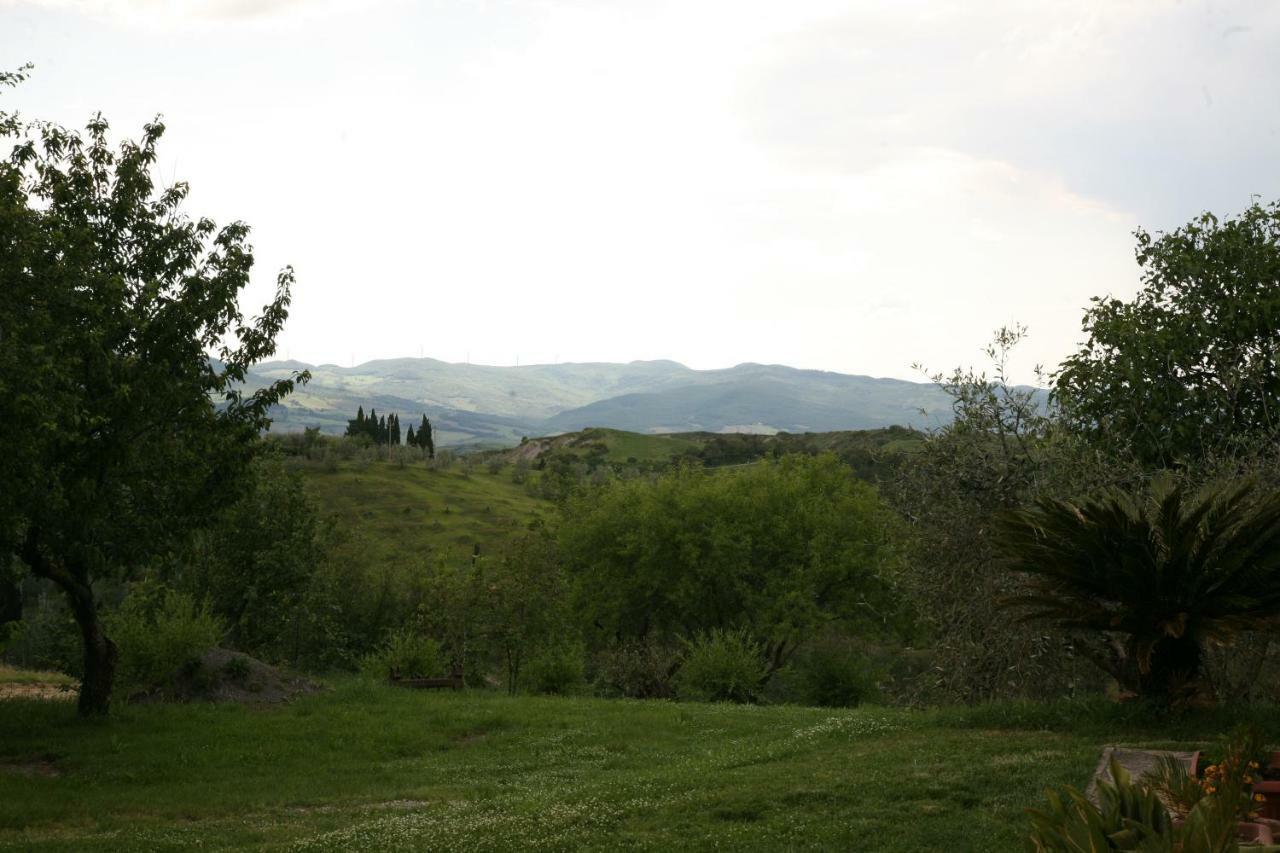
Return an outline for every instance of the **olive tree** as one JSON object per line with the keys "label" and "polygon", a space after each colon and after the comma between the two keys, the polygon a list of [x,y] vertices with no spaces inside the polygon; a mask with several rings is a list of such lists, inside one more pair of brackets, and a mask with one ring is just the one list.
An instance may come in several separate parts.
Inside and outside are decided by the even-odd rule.
{"label": "olive tree", "polygon": [[[100,620],[93,585],[97,578],[128,575],[169,551],[207,521],[211,508],[234,501],[273,405],[307,376],[300,373],[248,394],[242,384],[249,366],[274,353],[274,340],[286,318],[292,270],[280,272],[274,296],[257,317],[246,319],[237,303],[254,263],[247,225],[238,221],[220,228],[207,218],[191,219],[181,212],[187,184],[157,187],[151,173],[164,125],[158,120],[145,126],[140,139],[113,145],[100,114],[81,133],[0,111],[0,134],[12,144],[0,167],[0,441],[5,450],[0,475],[0,554],[16,555],[30,572],[53,583],[66,595],[80,632],[85,662],[78,710],[87,716],[107,711],[118,652]],[[15,85],[26,70],[0,75],[0,84]]]}

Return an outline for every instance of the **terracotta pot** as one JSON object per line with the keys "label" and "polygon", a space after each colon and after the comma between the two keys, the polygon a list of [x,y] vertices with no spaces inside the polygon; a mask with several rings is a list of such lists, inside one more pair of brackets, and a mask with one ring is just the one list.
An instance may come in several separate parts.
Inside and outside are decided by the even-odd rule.
{"label": "terracotta pot", "polygon": [[1255,822],[1239,822],[1237,830],[1237,838],[1242,842],[1260,845],[1270,845],[1274,843],[1274,837],[1271,827],[1266,824]]}
{"label": "terracotta pot", "polygon": [[[1272,820],[1280,820],[1280,780],[1264,780],[1255,784],[1253,789],[1254,793],[1263,795],[1265,799],[1258,807],[1260,817]],[[1280,752],[1272,752],[1267,766],[1269,770],[1280,770]]]}

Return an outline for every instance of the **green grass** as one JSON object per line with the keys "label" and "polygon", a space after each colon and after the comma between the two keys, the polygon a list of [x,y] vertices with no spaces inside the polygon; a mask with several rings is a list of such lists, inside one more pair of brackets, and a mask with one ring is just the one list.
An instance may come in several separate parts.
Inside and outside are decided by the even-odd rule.
{"label": "green grass", "polygon": [[626,463],[632,460],[647,463],[664,463],[687,451],[699,449],[702,442],[693,437],[675,434],[645,434],[605,428],[592,428],[579,433],[583,442],[602,443],[607,447],[606,459],[612,463]]}
{"label": "green grass", "polygon": [[0,662],[0,685],[9,684],[37,684],[70,685],[76,683],[74,679],[65,674],[57,672],[18,669]]}
{"label": "green grass", "polygon": [[834,710],[503,696],[492,693],[424,693],[352,681],[284,707],[260,710],[228,705],[126,706],[105,722],[79,722],[65,703],[0,702],[0,848],[30,850],[134,850],[259,848],[301,850],[714,849],[1019,850],[1027,826],[1023,809],[1040,803],[1046,785],[1084,784],[1104,743],[1161,744],[1213,736],[1228,720],[1196,717],[1173,724],[1118,715],[1096,705],[1014,706],[929,712],[882,709]]}
{"label": "green grass", "polygon": [[413,564],[431,556],[460,556],[470,554],[474,545],[480,544],[486,553],[525,529],[530,520],[553,512],[551,503],[532,496],[523,487],[512,482],[510,469],[492,475],[480,467],[468,472],[458,465],[447,470],[431,470],[421,463],[400,467],[393,462],[343,463],[332,471],[319,464],[299,465],[306,487],[325,516],[335,516],[361,536],[360,545],[371,559]]}

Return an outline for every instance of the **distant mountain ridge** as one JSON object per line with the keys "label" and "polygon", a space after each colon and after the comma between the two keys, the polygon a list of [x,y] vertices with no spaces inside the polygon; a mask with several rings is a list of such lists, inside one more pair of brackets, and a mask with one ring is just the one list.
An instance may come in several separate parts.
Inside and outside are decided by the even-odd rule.
{"label": "distant mountain ridge", "polygon": [[274,413],[276,429],[288,431],[314,425],[329,433],[341,432],[359,405],[415,420],[420,412],[433,419],[440,445],[515,444],[524,435],[546,435],[598,426],[640,432],[812,432],[905,425],[927,428],[951,420],[950,399],[932,384],[751,363],[716,370],[695,370],[673,361],[639,361],[627,363],[577,363],[507,367],[449,363],[426,357],[370,361],[353,367],[285,361],[264,362],[252,369],[247,381],[252,388],[304,368],[312,373],[311,383],[296,390]]}

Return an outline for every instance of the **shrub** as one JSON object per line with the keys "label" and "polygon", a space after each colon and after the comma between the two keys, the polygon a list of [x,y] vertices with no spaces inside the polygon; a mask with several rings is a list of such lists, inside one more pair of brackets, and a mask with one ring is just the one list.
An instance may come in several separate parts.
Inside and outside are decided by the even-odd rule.
{"label": "shrub", "polygon": [[235,656],[226,661],[222,669],[224,677],[233,683],[242,684],[248,679],[250,672],[250,668],[247,657],[239,656]]}
{"label": "shrub", "polygon": [[633,698],[670,698],[675,694],[670,676],[675,667],[676,657],[671,650],[651,642],[633,641],[600,652],[595,659],[597,689],[603,694]]}
{"label": "shrub", "polygon": [[851,639],[839,637],[822,637],[803,648],[779,675],[782,686],[782,693],[788,701],[806,705],[829,707],[853,707],[878,697],[876,664]]}
{"label": "shrub", "polygon": [[150,581],[144,581],[133,586],[119,608],[105,619],[107,632],[118,644],[117,685],[123,696],[167,684],[177,671],[189,666],[220,641],[226,627],[202,604],[189,595]]}
{"label": "shrub", "polygon": [[1113,758],[1109,768],[1113,782],[1102,781],[1097,785],[1097,804],[1072,788],[1048,792],[1048,806],[1043,810],[1028,809],[1032,825],[1030,847],[1039,853],[1070,853],[1083,850],[1181,851],[1185,853],[1227,853],[1238,850],[1234,804],[1230,797],[1204,795],[1178,823],[1172,820],[1156,789],[1135,781]]}
{"label": "shrub", "polygon": [[38,595],[30,597],[24,608],[22,619],[12,626],[4,652],[4,660],[26,669],[51,670],[65,673],[77,678],[82,674],[83,662],[77,627],[63,596],[49,591],[41,591]]}
{"label": "shrub", "polygon": [[567,694],[584,681],[584,650],[580,644],[570,643],[563,643],[543,650],[534,656],[525,666],[522,673],[522,679],[527,690],[534,693],[553,694]]}
{"label": "shrub", "polygon": [[361,662],[361,671],[370,678],[384,679],[395,673],[403,677],[435,677],[443,674],[443,662],[439,644],[433,639],[421,635],[411,628],[405,627],[391,634],[382,649],[364,657]]}
{"label": "shrub", "polygon": [[725,631],[716,629],[687,642],[682,664],[675,679],[679,697],[706,701],[756,702],[760,697],[760,693],[769,673],[765,662],[763,645],[751,638],[745,630]]}

